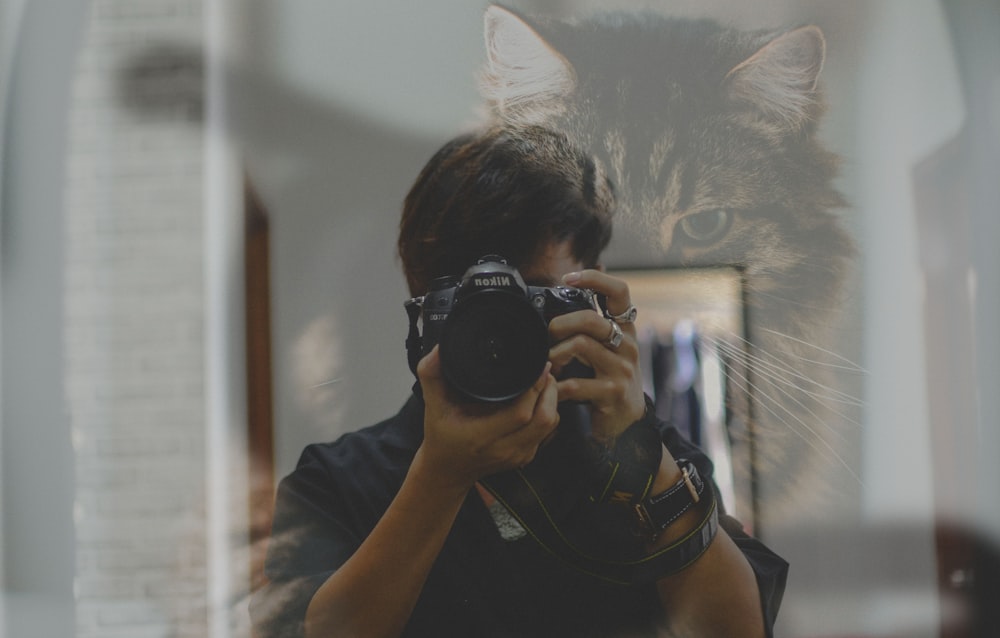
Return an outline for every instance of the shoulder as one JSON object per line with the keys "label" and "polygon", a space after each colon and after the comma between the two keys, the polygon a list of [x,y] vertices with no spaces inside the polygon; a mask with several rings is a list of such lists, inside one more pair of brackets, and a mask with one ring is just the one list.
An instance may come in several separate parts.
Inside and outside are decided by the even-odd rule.
{"label": "shoulder", "polygon": [[[295,469],[280,481],[275,500],[272,536],[293,533],[296,538],[305,537],[301,530],[308,530],[308,536],[316,538],[344,538],[346,545],[363,538],[378,520],[399,489],[422,437],[422,419],[414,420],[412,400],[395,416],[372,426],[347,434],[332,442],[313,444],[305,448]],[[422,416],[422,408],[416,413]]]}
{"label": "shoulder", "polygon": [[279,483],[265,568],[269,583],[254,595],[250,611],[258,633],[269,636],[286,635],[289,627],[301,628],[308,604],[314,593],[329,576],[352,555],[379,519],[398,489],[422,437],[422,408],[411,399],[396,415],[379,423],[345,435],[333,442],[308,445],[302,453],[296,468]]}
{"label": "shoulder", "polygon": [[400,472],[404,474],[422,440],[422,407],[416,397],[412,397],[397,414],[376,424],[345,434],[331,442],[310,444],[303,451],[293,472],[282,483],[306,480],[322,481],[327,480],[348,484],[367,478],[372,479],[385,473],[395,474]]}

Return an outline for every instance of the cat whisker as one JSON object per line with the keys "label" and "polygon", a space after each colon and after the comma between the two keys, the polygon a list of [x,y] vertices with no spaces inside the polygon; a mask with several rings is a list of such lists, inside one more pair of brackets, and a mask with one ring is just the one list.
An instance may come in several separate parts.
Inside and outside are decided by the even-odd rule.
{"label": "cat whisker", "polygon": [[[762,375],[770,371],[770,378],[781,381],[818,400],[839,403],[859,407],[864,407],[862,401],[850,395],[812,379],[799,372],[772,354],[762,351],[751,342],[737,335],[729,333],[735,338],[745,344],[748,348],[752,348],[767,356],[769,360],[721,340],[719,346],[725,348],[728,353],[750,365]],[[794,378],[823,392],[809,391],[802,385],[794,381]]]}
{"label": "cat whisker", "polygon": [[[747,350],[752,350],[760,353],[760,355],[754,355],[747,351],[746,356],[763,364],[767,364],[807,383],[829,392],[829,399],[859,407],[863,407],[863,402],[855,397],[819,382],[797,371],[796,367],[772,353],[763,349],[757,344],[739,335],[730,333],[735,338],[747,346]],[[792,353],[782,352],[790,358],[799,358]],[[769,364],[763,357],[767,357],[774,364]]]}
{"label": "cat whisker", "polygon": [[[807,414],[826,431],[843,443],[847,441],[843,429],[831,424],[827,419],[822,417],[806,404],[801,396],[796,396],[795,391],[808,396],[813,396],[794,384],[781,379],[776,381],[765,374],[760,374],[753,366],[748,366],[750,371],[757,374],[760,378],[755,387],[761,394],[761,398],[765,397],[779,405],[790,414],[794,414],[789,405],[797,406],[802,414]],[[862,425],[846,414],[830,406],[821,397],[816,400],[831,415],[837,417],[838,421],[858,428]],[[736,370],[727,370],[727,375],[738,374],[747,380],[749,373],[745,375]],[[777,396],[784,397],[784,402],[778,400]]]}
{"label": "cat whisker", "polygon": [[[783,349],[782,353],[784,357],[794,360],[801,363],[810,363],[822,368],[830,370],[838,370],[847,373],[867,374],[867,371],[853,363],[847,366],[843,366],[806,357],[786,349]],[[769,352],[762,350],[758,344],[747,339],[741,336],[730,332],[729,334],[738,340],[770,357],[770,358],[783,364],[792,367],[789,363],[780,359],[776,356]],[[808,342],[788,336],[788,339],[809,346]],[[761,329],[771,332],[780,337],[786,337],[781,333],[765,329]],[[847,360],[834,353],[830,353],[831,355],[842,359]],[[816,349],[823,350],[820,348],[816,347]]]}
{"label": "cat whisker", "polygon": [[309,389],[314,389],[330,385],[341,381],[343,377],[338,377],[310,386]]}
{"label": "cat whisker", "polygon": [[[807,377],[790,369],[777,366],[731,345],[718,346],[735,359],[739,360],[759,374],[763,378],[770,380],[776,385],[783,385],[791,388],[824,404],[834,403],[856,407],[864,407],[862,402],[846,394]],[[806,386],[816,387],[819,391],[810,390]],[[796,383],[796,379],[806,383]]]}
{"label": "cat whisker", "polygon": [[[730,377],[733,383],[740,389],[750,394],[762,398],[755,404],[765,410],[797,436],[807,445],[823,457],[834,459],[860,486],[864,487],[864,482],[846,460],[821,436],[811,427],[777,400],[760,391],[756,385],[740,373],[735,371],[732,373],[742,380],[742,384],[737,378]],[[769,401],[787,414],[805,430],[812,435],[819,445],[770,407],[764,400]]]}
{"label": "cat whisker", "polygon": [[748,284],[747,292],[751,295],[771,300],[782,306],[792,306],[808,310],[814,312],[821,313],[829,311],[829,306],[826,304],[816,304],[804,302],[792,296],[784,296],[765,291]]}
{"label": "cat whisker", "polygon": [[[795,384],[777,376],[778,383],[772,383],[771,386],[804,411],[814,418],[816,422],[821,424],[824,428],[843,442],[845,438],[842,432],[837,428],[829,424],[805,404],[781,385],[786,385],[792,388],[815,398],[820,398],[804,390]],[[845,421],[859,427],[861,424],[846,415],[832,408],[828,408],[831,413],[839,417]],[[736,350],[726,350],[724,346],[720,345],[719,348],[724,352],[735,354]],[[761,374],[765,379],[775,379],[765,374]],[[785,405],[781,404],[790,414],[791,412]],[[774,397],[769,397],[776,402],[780,404]],[[760,372],[755,368],[750,368],[756,372]]]}
{"label": "cat whisker", "polygon": [[[831,351],[793,336],[765,327],[761,327],[761,330],[807,347],[826,355],[828,355],[846,364],[843,368],[867,375],[868,371],[861,366],[843,356]],[[817,362],[832,367],[842,367],[831,364],[824,364]],[[812,361],[803,357],[801,360]]]}

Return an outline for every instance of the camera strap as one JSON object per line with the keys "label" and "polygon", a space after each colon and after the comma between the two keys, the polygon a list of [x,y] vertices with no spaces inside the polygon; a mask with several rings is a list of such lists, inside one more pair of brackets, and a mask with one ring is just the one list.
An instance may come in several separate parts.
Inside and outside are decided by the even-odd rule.
{"label": "camera strap", "polygon": [[569,512],[558,512],[566,507],[546,499],[546,488],[523,470],[513,470],[488,477],[480,481],[514,517],[534,540],[548,552],[581,572],[610,583],[622,585],[650,584],[661,578],[680,572],[700,557],[716,534],[719,524],[717,505],[713,490],[709,487],[699,506],[700,518],[696,526],[674,542],[651,552],[646,549],[644,537],[635,534],[629,510],[612,503],[596,504],[584,498]]}
{"label": "camera strap", "polygon": [[[525,467],[485,477],[480,482],[510,513],[539,545],[577,570],[605,581],[623,585],[647,584],[686,568],[705,551],[717,532],[719,523],[715,493],[710,484],[702,484],[699,497],[689,506],[699,513],[698,523],[674,542],[652,551],[648,549],[650,538],[648,521],[636,514],[648,506],[658,515],[664,514],[658,502],[667,503],[663,495],[648,495],[646,490],[629,499],[595,497],[605,482],[607,475],[600,471],[607,458],[596,457],[589,434],[589,412],[584,405],[564,403],[560,405],[560,423],[555,439],[540,449],[534,460]],[[659,427],[647,421],[652,415],[648,414],[631,429],[638,438],[631,437],[631,445],[660,445]],[[638,459],[632,459],[622,464],[630,465]]]}
{"label": "camera strap", "polygon": [[418,328],[418,321],[422,309],[423,297],[415,297],[404,302],[404,307],[407,313],[409,321],[409,331],[405,342],[407,353],[408,364],[412,373],[416,376],[417,367],[422,355],[422,338]]}

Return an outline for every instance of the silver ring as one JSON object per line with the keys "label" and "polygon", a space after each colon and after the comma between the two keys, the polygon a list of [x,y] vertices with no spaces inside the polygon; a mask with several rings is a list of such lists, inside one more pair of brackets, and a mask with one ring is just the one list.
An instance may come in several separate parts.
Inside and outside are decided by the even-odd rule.
{"label": "silver ring", "polygon": [[634,322],[638,313],[637,309],[633,304],[629,304],[628,308],[623,312],[617,315],[607,312],[605,316],[618,324],[628,324]]}
{"label": "silver ring", "polygon": [[611,328],[611,332],[604,343],[612,350],[617,350],[621,344],[623,339],[623,332],[620,326],[610,318],[608,322]]}

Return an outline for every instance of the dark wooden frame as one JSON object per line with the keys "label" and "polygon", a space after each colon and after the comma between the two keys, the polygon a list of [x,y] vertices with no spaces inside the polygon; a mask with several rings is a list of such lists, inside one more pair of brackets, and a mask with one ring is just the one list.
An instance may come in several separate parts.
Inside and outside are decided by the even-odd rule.
{"label": "dark wooden frame", "polygon": [[271,528],[275,479],[274,458],[273,397],[271,350],[270,240],[268,215],[258,195],[247,179],[244,184],[244,244],[246,351],[247,433],[249,503],[249,536],[251,589],[256,590],[264,581],[263,566],[267,542]]}

